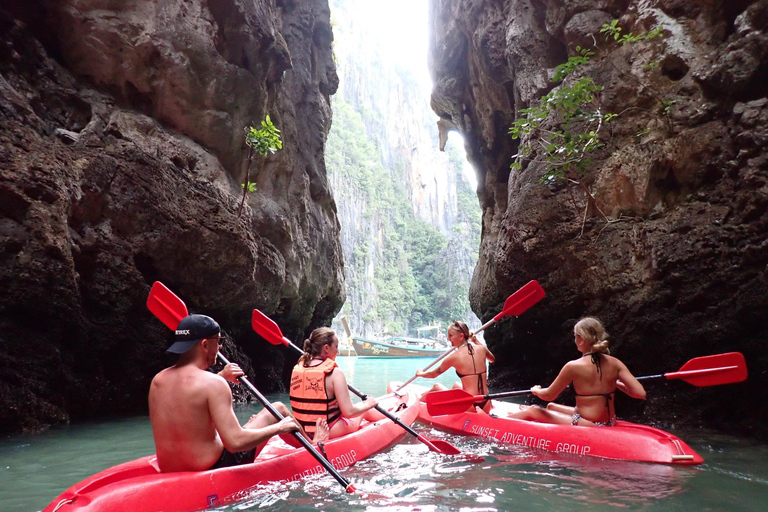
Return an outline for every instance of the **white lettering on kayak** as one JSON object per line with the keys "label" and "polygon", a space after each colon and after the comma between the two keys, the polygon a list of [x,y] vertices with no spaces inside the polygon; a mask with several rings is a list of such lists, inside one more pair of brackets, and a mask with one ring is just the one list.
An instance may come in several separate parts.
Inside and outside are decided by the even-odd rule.
{"label": "white lettering on kayak", "polygon": [[494,429],[487,427],[482,427],[477,425],[473,425],[470,430],[471,433],[484,437],[489,438],[496,438],[499,431],[499,429]]}
{"label": "white lettering on kayak", "polygon": [[499,440],[509,444],[525,446],[542,449],[549,450],[551,443],[551,439],[539,438],[532,436],[527,436],[510,432],[505,432]]}
{"label": "white lettering on kayak", "polygon": [[591,450],[591,446],[587,445],[580,445],[565,443],[560,443],[556,444],[555,452],[564,452],[577,454],[582,455],[588,454]]}
{"label": "white lettering on kayak", "polygon": [[[338,470],[352,465],[357,462],[356,453],[354,449],[331,459],[330,461],[333,467]],[[317,465],[295,474],[285,481],[296,481],[310,476],[323,475],[327,470],[321,465]]]}
{"label": "white lettering on kayak", "polygon": [[354,450],[350,450],[350,451],[346,453],[332,459],[331,460],[332,465],[337,469],[341,469],[353,465],[357,461],[356,457],[356,453]]}
{"label": "white lettering on kayak", "polygon": [[591,446],[574,444],[562,442],[558,442],[553,450],[552,445],[552,439],[542,438],[509,432],[501,432],[497,429],[475,425],[471,425],[469,419],[461,429],[476,435],[489,438],[495,438],[502,442],[514,445],[524,446],[558,452],[564,452],[582,455],[588,455],[591,451]]}

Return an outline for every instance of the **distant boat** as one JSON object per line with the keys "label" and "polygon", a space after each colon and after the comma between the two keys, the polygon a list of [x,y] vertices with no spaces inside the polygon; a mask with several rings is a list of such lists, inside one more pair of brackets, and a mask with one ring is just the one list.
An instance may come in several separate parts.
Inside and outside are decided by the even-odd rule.
{"label": "distant boat", "polygon": [[351,340],[351,332],[349,327],[345,316],[342,316],[340,319],[346,334],[346,340],[339,340],[339,355],[343,356],[356,357],[357,355],[349,340]]}
{"label": "distant boat", "polygon": [[355,336],[351,337],[353,347],[359,357],[398,358],[415,357],[437,357],[450,348],[445,341],[434,337],[426,337],[426,333],[435,330],[437,335],[440,331],[439,326],[427,326],[416,330],[423,336],[418,338],[406,337],[391,337],[381,340],[376,340]]}

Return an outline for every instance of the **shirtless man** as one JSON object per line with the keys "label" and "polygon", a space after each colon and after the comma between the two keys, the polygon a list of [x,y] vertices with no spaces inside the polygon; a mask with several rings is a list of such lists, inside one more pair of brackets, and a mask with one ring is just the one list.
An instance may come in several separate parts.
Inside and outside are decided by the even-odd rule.
{"label": "shirtless man", "polygon": [[299,430],[298,425],[285,405],[278,402],[272,404],[285,418],[279,422],[265,409],[254,415],[241,427],[233,409],[231,391],[227,381],[235,382],[244,372],[236,365],[229,365],[218,375],[205,370],[215,364],[222,337],[219,326],[212,318],[202,315],[189,315],[182,320],[176,330],[174,342],[166,351],[181,355],[177,364],[158,373],[152,381],[149,393],[149,411],[160,471],[167,472],[204,470],[253,462],[257,452],[270,437]]}

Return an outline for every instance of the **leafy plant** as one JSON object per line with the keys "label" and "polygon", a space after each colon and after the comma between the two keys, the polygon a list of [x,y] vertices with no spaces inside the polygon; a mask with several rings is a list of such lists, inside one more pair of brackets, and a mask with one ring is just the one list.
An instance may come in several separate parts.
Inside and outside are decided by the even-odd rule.
{"label": "leafy plant", "polygon": [[[569,85],[563,85],[544,96],[536,106],[520,110],[521,115],[508,130],[514,140],[535,132],[539,134],[538,143],[542,148],[548,164],[547,171],[541,180],[546,183],[557,178],[565,179],[567,174],[575,174],[572,178],[578,179],[578,173],[584,170],[589,163],[586,157],[588,153],[603,145],[598,134],[605,123],[616,117],[617,114],[603,114],[600,108],[599,95],[603,88],[595,83],[592,78],[584,76]],[[511,168],[522,169],[522,159],[531,153],[530,143],[523,146]],[[557,129],[547,129],[541,126],[547,119],[557,124]]]}
{"label": "leafy plant", "polygon": [[663,37],[663,27],[659,26],[644,34],[635,34],[631,32],[622,35],[622,29],[618,24],[618,20],[614,19],[610,23],[606,23],[600,28],[600,33],[605,34],[607,41],[612,37],[619,45],[623,46],[627,44],[634,43],[659,37]]}
{"label": "leafy plant", "polygon": [[243,194],[238,211],[240,217],[248,192],[255,192],[257,188],[256,183],[250,181],[250,171],[254,152],[264,156],[268,154],[274,154],[277,150],[282,149],[282,140],[280,134],[280,130],[275,127],[271,120],[268,114],[261,123],[261,128],[257,129],[252,126],[245,127],[245,141],[249,148],[249,153],[245,179],[241,186],[243,190]]}
{"label": "leafy plant", "polygon": [[[524,161],[529,160],[534,148],[538,146],[548,166],[540,182],[551,183],[558,179],[563,179],[580,187],[590,202],[594,203],[594,197],[582,181],[582,177],[591,163],[589,155],[597,149],[604,146],[601,136],[602,128],[622,114],[602,111],[600,97],[603,87],[588,76],[573,78],[590,60],[595,54],[595,50],[576,46],[577,54],[555,68],[553,81],[562,83],[539,100],[537,104],[519,111],[519,115],[508,131],[512,138],[521,140],[518,153],[513,156],[512,170],[520,170]],[[663,36],[663,27],[657,27],[645,34],[623,33],[616,19],[602,26],[600,32],[623,46]],[[665,116],[675,101],[665,102],[661,100]],[[649,67],[656,67],[659,63],[651,63]]]}

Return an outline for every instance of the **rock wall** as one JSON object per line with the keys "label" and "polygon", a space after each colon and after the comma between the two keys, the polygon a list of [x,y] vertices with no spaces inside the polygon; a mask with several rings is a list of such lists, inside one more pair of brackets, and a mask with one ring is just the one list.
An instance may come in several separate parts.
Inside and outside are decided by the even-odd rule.
{"label": "rock wall", "polygon": [[[579,316],[596,315],[604,321],[614,341],[614,354],[626,361],[637,376],[677,370],[688,358],[736,350],[745,354],[751,374],[747,383],[697,389],[683,383],[648,384],[649,398],[644,405],[621,400],[618,410],[635,419],[675,424],[708,425],[764,436],[768,415],[752,401],[766,389],[768,361],[762,346],[768,337],[768,189],[768,102],[765,81],[768,76],[768,1],[687,1],[569,0],[431,0],[431,71],[435,84],[431,101],[444,129],[456,129],[464,135],[469,156],[478,170],[483,218],[483,239],[470,297],[474,309],[484,321],[501,309],[504,298],[530,279],[539,279],[549,296],[517,320],[507,320],[488,330],[486,337],[499,359],[494,386],[507,388],[549,383],[563,363],[575,356],[571,328]],[[509,171],[519,145],[507,133],[519,110],[532,105],[553,87],[554,67],[577,54],[576,46],[589,47],[596,52],[583,71],[604,87],[601,97],[603,111],[621,114],[613,123],[583,180],[595,201],[561,180],[543,185],[546,161],[537,147],[519,171]],[[642,34],[661,24],[664,37],[622,46],[598,33],[601,25],[617,18],[625,33]]]}
{"label": "rock wall", "polygon": [[[343,268],[335,204],[326,179],[323,152],[331,119],[330,98],[338,84],[331,51],[332,33],[326,0],[240,0],[174,1],[41,0],[0,5],[0,387],[0,432],[14,432],[72,419],[145,411],[148,384],[155,372],[170,362],[162,358],[168,332],[144,307],[151,282],[161,280],[184,299],[191,311],[212,314],[235,339],[224,348],[230,358],[258,371],[253,382],[265,391],[279,389],[284,354],[256,337],[248,325],[253,307],[274,316],[287,336],[294,337],[331,319],[344,301]],[[267,158],[254,158],[251,177],[259,189],[250,195],[242,216],[237,216],[248,155],[242,129],[269,114],[282,133],[284,149]]]}

